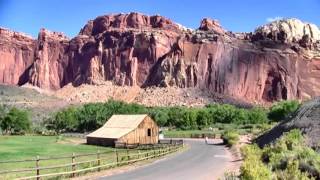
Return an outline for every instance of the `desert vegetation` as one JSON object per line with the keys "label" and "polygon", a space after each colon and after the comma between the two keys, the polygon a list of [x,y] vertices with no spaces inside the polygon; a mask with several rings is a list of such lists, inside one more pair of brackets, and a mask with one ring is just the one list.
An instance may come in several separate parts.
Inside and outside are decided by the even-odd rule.
{"label": "desert vegetation", "polygon": [[305,138],[299,130],[294,129],[284,135],[274,143],[261,149],[256,145],[249,145],[244,147],[242,151],[244,155],[244,161],[241,168],[241,179],[251,180],[256,179],[320,179],[320,155],[315,151],[307,146],[305,142]]}

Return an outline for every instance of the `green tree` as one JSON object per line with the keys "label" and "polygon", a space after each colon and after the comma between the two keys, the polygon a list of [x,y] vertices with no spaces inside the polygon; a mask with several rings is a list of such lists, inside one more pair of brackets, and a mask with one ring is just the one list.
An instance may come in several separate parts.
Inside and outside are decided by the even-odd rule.
{"label": "green tree", "polygon": [[242,109],[238,109],[234,112],[237,114],[233,117],[235,118],[231,121],[234,123],[239,124],[246,124],[248,122],[249,116],[248,117],[249,112],[248,110]]}
{"label": "green tree", "polygon": [[169,116],[168,123],[169,126],[175,126],[177,128],[182,129],[186,129],[185,119],[184,118],[185,108],[179,107],[174,107],[170,108],[168,115]]}
{"label": "green tree", "polygon": [[168,111],[164,109],[158,109],[160,108],[152,110],[149,113],[150,116],[156,121],[159,126],[163,126],[167,125],[168,120],[169,118]]}
{"label": "green tree", "polygon": [[106,120],[107,116],[103,117],[102,113],[101,115],[102,112],[107,115],[108,114],[112,115],[113,114],[108,112],[110,111],[105,111],[103,110],[104,106],[103,103],[99,103],[93,104],[95,103],[89,103],[91,104],[86,104],[78,110],[77,114],[78,124],[78,130],[82,132],[85,132],[94,130],[100,127]]}
{"label": "green tree", "polygon": [[298,101],[294,100],[290,101],[284,101],[278,102],[271,106],[270,110],[268,114],[268,118],[274,121],[279,121],[283,120],[288,117],[299,108],[300,104]]}
{"label": "green tree", "polygon": [[26,111],[20,110],[14,107],[10,109],[10,110],[5,116],[1,122],[0,127],[1,125],[1,128],[5,134],[23,134],[30,129],[30,125],[31,125],[28,114]]}
{"label": "green tree", "polygon": [[261,124],[266,123],[268,122],[268,118],[266,113],[264,109],[260,108],[255,108],[251,109],[248,113],[248,119],[247,123],[250,124]]}
{"label": "green tree", "polygon": [[76,110],[74,107],[70,107],[56,113],[54,121],[55,121],[54,125],[54,129],[60,131],[76,131],[77,129],[78,123],[76,115]]}
{"label": "green tree", "polygon": [[200,129],[205,127],[209,125],[210,123],[211,125],[211,119],[212,119],[210,115],[210,111],[207,109],[200,109],[199,111],[198,109],[197,116],[197,124]]}
{"label": "green tree", "polygon": [[5,109],[6,108],[2,105],[0,105],[0,128],[1,132],[0,130],[1,133],[3,131],[1,125],[2,124],[6,114]]}
{"label": "green tree", "polygon": [[193,109],[185,109],[183,113],[183,117],[182,117],[185,121],[184,126],[181,127],[184,129],[196,129],[198,127],[197,122],[197,111]]}

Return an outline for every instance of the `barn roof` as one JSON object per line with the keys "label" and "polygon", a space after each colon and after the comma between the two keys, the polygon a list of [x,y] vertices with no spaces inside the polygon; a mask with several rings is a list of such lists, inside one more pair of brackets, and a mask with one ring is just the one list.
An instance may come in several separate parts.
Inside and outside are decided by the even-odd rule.
{"label": "barn roof", "polygon": [[89,137],[108,138],[116,139],[121,137],[127,134],[138,127],[138,125],[148,116],[145,114],[141,115],[113,115],[102,127],[91,133],[86,136]]}

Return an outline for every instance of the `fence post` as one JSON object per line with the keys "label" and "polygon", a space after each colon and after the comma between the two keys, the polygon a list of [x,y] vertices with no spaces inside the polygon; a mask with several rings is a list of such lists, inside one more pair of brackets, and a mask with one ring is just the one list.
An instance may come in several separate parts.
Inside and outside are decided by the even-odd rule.
{"label": "fence post", "polygon": [[140,160],[140,150],[138,150],[138,160]]}
{"label": "fence post", "polygon": [[[72,171],[74,171],[76,170],[76,167],[74,163],[75,163],[75,153],[72,153]],[[72,175],[72,177],[75,177],[75,173],[73,172]]]}
{"label": "fence post", "polygon": [[39,163],[40,159],[38,155],[36,158],[36,172],[37,178],[35,179],[40,180],[39,174],[40,176]]}
{"label": "fence post", "polygon": [[119,164],[119,158],[117,149],[115,149],[116,155],[117,167]]}
{"label": "fence post", "polygon": [[[100,154],[100,150],[98,150],[97,153],[97,163],[99,167],[101,165]],[[98,171],[100,171],[100,168],[98,168]]]}
{"label": "fence post", "polygon": [[148,157],[148,148],[147,151],[145,154],[145,158],[147,161]]}
{"label": "fence post", "polygon": [[130,158],[129,151],[127,147],[126,153],[127,152],[128,163],[129,165]]}

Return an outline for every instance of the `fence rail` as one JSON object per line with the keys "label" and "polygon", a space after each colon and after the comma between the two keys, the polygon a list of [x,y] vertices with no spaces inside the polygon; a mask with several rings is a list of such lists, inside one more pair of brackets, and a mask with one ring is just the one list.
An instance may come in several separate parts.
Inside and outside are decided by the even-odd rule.
{"label": "fence rail", "polygon": [[163,140],[159,140],[159,143],[157,144],[129,144],[121,142],[115,142],[115,147],[118,148],[133,149],[137,148],[146,150],[148,149],[161,148],[162,146],[166,146],[168,144],[174,144],[176,145],[183,144],[183,140],[164,139]]}
{"label": "fence rail", "polygon": [[[56,177],[63,176],[74,177],[78,174],[83,172],[101,170],[101,169],[113,167],[153,158],[159,157],[179,150],[183,145],[183,140],[171,140],[167,141],[160,141],[159,144],[153,145],[140,145],[136,146],[137,152],[133,153],[129,151],[129,149],[116,149],[113,151],[109,151],[93,153],[81,154],[77,155],[73,153],[72,156],[66,156],[47,158],[42,158],[38,157],[34,159],[21,160],[11,161],[1,161],[0,164],[11,163],[32,162],[33,160],[35,167],[30,168],[18,169],[6,170],[0,171],[0,177],[3,175],[9,175],[14,173],[15,175],[27,172],[34,172],[35,175],[30,175],[23,177],[18,177],[18,179],[37,179],[51,177]],[[68,159],[72,160],[67,163],[57,165],[47,166],[40,166],[40,162],[47,160]],[[88,156],[95,156],[89,160],[85,160],[75,161],[81,157],[85,157]],[[44,170],[58,170],[59,172],[49,172],[45,173]],[[101,157],[106,154],[110,154],[115,158],[105,157]],[[126,148],[133,147],[129,144],[126,144]],[[62,168],[66,168],[65,171],[59,171]],[[81,167],[81,165],[86,165],[90,167]]]}

